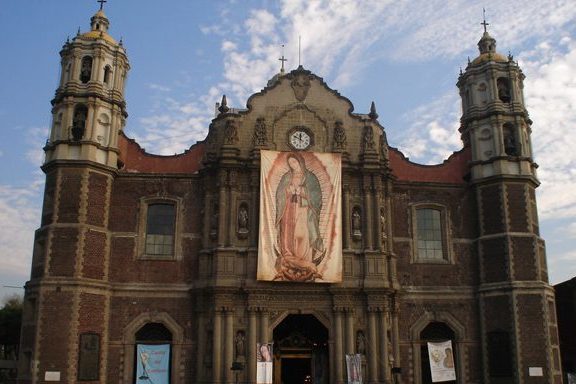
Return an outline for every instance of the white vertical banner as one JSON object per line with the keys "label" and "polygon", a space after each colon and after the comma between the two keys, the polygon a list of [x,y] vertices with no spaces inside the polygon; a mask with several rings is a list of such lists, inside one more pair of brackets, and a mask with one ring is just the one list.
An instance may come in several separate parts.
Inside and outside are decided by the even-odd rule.
{"label": "white vertical banner", "polygon": [[348,384],[363,384],[362,375],[362,359],[360,354],[346,354],[347,376]]}
{"label": "white vertical banner", "polygon": [[451,340],[443,342],[427,342],[428,350],[432,382],[437,382],[452,381],[456,380],[455,366],[454,361],[453,350]]}
{"label": "white vertical banner", "polygon": [[273,343],[257,343],[257,360],[256,383],[259,384],[273,384]]}

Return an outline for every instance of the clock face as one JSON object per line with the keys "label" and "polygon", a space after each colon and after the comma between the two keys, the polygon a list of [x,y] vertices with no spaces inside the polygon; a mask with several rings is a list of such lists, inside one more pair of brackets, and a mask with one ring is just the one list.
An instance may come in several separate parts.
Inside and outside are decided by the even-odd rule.
{"label": "clock face", "polygon": [[311,143],[311,138],[309,134],[305,131],[303,130],[296,130],[289,136],[290,144],[296,149],[301,149],[299,150],[305,149],[309,147]]}

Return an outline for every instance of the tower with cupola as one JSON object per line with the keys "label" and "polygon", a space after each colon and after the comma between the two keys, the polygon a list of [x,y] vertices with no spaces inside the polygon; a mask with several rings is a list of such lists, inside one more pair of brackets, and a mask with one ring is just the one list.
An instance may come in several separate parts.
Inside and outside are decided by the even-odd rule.
{"label": "tower with cupola", "polygon": [[471,149],[470,180],[475,190],[478,215],[477,249],[479,264],[479,301],[481,317],[480,322],[484,383],[559,383],[561,379],[553,290],[548,282],[544,242],[539,233],[535,190],[539,184],[530,140],[532,128],[523,93],[524,74],[511,54],[505,56],[496,52],[496,41],[488,32],[484,21],[484,32],[478,43],[479,55],[469,63],[457,82],[462,100],[461,135],[463,142]]}
{"label": "tower with cupola", "polygon": [[[45,146],[45,159],[42,169],[46,175],[46,181],[41,224],[35,235],[31,278],[26,287],[24,310],[23,333],[30,336],[22,339],[19,374],[23,382],[36,383],[46,381],[74,382],[79,381],[107,382],[105,365],[109,351],[101,346],[106,343],[109,331],[110,293],[108,288],[110,252],[112,238],[108,226],[113,182],[121,165],[118,159],[119,149],[118,140],[127,116],[124,98],[124,86],[129,65],[124,46],[108,34],[109,22],[101,7],[90,20],[90,30],[84,33],[79,31],[71,41],[67,40],[61,51],[61,77],[52,104],[52,124],[49,138]],[[86,316],[87,308],[92,315]]]}
{"label": "tower with cupola", "polygon": [[117,168],[118,134],[123,128],[127,116],[124,95],[124,87],[129,66],[128,60],[122,41],[118,42],[108,34],[109,21],[101,8],[91,19],[90,31],[78,34],[71,41],[67,40],[61,51],[61,75],[59,85],[52,103],[52,127],[49,139],[45,147],[46,157],[46,164],[58,160],[79,160],[95,162],[113,168]]}

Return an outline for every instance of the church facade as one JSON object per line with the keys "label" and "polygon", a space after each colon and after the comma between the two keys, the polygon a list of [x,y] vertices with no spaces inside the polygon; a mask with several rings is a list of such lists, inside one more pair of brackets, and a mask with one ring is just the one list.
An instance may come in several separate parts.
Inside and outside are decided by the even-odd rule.
{"label": "church facade", "polygon": [[544,240],[539,235],[535,190],[538,184],[530,139],[532,124],[523,100],[523,73],[511,56],[497,54],[495,40],[485,31],[479,42],[479,54],[457,78],[463,108],[460,130],[463,147],[440,165],[426,166],[413,163],[389,144],[373,104],[368,113],[356,113],[350,101],[330,88],[320,77],[301,67],[275,76],[262,91],[249,97],[246,110],[229,109],[224,97],[204,139],[177,156],[150,155],[123,133],[127,115],[123,89],[130,65],[123,46],[108,33],[109,21],[101,9],[92,17],[90,30],[65,43],[61,52],[62,75],[53,102],[51,134],[44,149],[46,182],[41,225],[36,232],[31,276],[26,288],[19,374],[21,383],[66,382],[145,383],[154,357],[138,348],[151,345],[163,357],[164,383],[255,383],[264,354],[255,346],[270,343],[273,383],[346,383],[349,377],[346,355],[359,355],[364,383],[430,383],[432,376],[428,343],[450,342],[443,361],[460,383],[562,383],[554,292],[548,283]]}

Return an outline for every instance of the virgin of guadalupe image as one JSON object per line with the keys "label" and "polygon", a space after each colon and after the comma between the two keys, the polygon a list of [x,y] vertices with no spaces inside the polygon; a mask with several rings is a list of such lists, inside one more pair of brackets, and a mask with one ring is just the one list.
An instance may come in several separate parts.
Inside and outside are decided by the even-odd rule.
{"label": "virgin of guadalupe image", "polygon": [[275,250],[277,259],[275,264],[276,274],[274,280],[298,281],[302,282],[309,281],[322,277],[318,270],[318,266],[322,261],[326,253],[320,233],[319,226],[320,214],[322,207],[322,193],[319,180],[312,172],[307,169],[304,158],[297,153],[290,153],[287,157],[288,170],[281,178],[275,195],[276,211],[275,225],[277,236]]}

